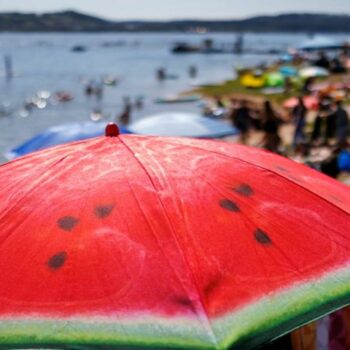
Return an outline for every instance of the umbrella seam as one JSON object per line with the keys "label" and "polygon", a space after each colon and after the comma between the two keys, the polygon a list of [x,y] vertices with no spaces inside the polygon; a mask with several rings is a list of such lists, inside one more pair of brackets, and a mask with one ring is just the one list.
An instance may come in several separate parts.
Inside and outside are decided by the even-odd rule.
{"label": "umbrella seam", "polygon": [[[282,250],[276,246],[277,249],[291,265],[296,270],[295,274],[301,276],[302,274],[301,272],[293,262],[288,256],[288,255],[283,252],[283,250]],[[199,175],[203,180],[204,181],[205,181],[214,189],[219,192],[221,192],[220,189],[218,189],[203,177],[204,176]],[[253,222],[252,220],[243,213],[242,213],[248,221]],[[269,254],[267,250],[267,254],[268,253],[270,257],[270,258],[275,260],[272,254]],[[345,247],[337,242],[337,246],[338,245],[345,249]],[[256,255],[261,262],[261,259],[259,255],[257,254]],[[317,288],[316,291],[315,295],[317,295]],[[257,253],[256,248],[255,251]],[[266,271],[265,268],[263,269]],[[266,276],[266,272],[265,273]]]}
{"label": "umbrella seam", "polygon": [[[245,160],[235,156],[231,156],[225,153],[220,153],[216,151],[210,150],[206,150],[200,147],[192,145],[186,145],[186,147],[188,147],[201,150],[201,151],[215,154],[226,157],[232,159],[238,160],[244,163],[252,165],[276,175],[277,175],[287,181],[294,184],[299,187],[312,194],[324,201],[332,205],[341,211],[348,215],[349,215],[349,212],[348,212],[342,208],[311,190],[301,185],[289,178],[284,176],[273,170],[265,167]],[[169,144],[178,145],[176,146],[181,146],[181,144],[176,143],[166,142]],[[330,180],[331,178],[324,176],[328,179],[326,180]],[[318,173],[319,175],[323,175],[322,173]],[[162,142],[163,141],[158,139],[158,141]],[[342,182],[337,182],[340,183]]]}
{"label": "umbrella seam", "polygon": [[[159,248],[162,252],[169,265],[173,270],[177,278],[182,285],[183,287],[183,283],[181,282],[181,278],[180,278],[170,262],[170,261],[162,248],[158,238],[154,233],[154,230],[151,224],[150,225],[150,221],[144,211],[136,195],[134,190],[131,185],[129,180],[126,176],[125,178],[125,182],[126,181],[135,200],[144,218],[156,241]],[[147,175],[149,178],[148,174]]]}
{"label": "umbrella seam", "polygon": [[166,210],[163,202],[161,198],[158,193],[159,193],[157,188],[152,178],[148,172],[145,166],[122,138],[119,138],[121,142],[132,155],[137,162],[143,170],[149,179],[154,189],[157,194],[158,199],[169,224],[175,240],[177,244],[178,250],[180,254],[183,258],[186,265],[192,277],[195,288],[199,297],[200,303],[205,314],[206,318],[207,325],[212,333],[212,339],[216,348],[218,349],[220,348],[214,330],[212,326],[202,297],[193,272],[188,261],[186,256],[183,251],[179,249],[181,246],[175,232],[172,222],[169,217]]}
{"label": "umbrella seam", "polygon": [[[343,235],[339,232],[338,232],[331,228],[329,228],[329,231],[333,233],[335,233],[339,235],[343,238],[347,237],[345,236],[347,235]],[[289,181],[295,185],[304,189],[306,189],[305,187],[301,186],[296,183],[292,181]],[[316,195],[316,197],[323,199],[315,193],[311,191],[307,191],[312,195]],[[342,210],[342,209],[330,202],[329,202],[326,200],[327,203],[333,205],[334,205],[334,207],[340,210]],[[336,242],[336,244],[344,249],[346,249],[344,245],[339,243],[340,242]],[[280,175],[283,179],[289,180],[289,179]],[[279,175],[279,174],[272,171],[271,172],[271,173]],[[268,171],[270,170],[263,167],[260,168],[267,170]],[[249,164],[254,165],[253,163],[246,162]],[[249,220],[247,216],[245,214],[245,217]],[[243,160],[242,160],[243,162],[245,161]],[[309,227],[310,229],[312,228],[310,227]],[[208,183],[210,184],[209,181]],[[238,157],[237,159],[239,159]],[[325,236],[324,234],[323,236]]]}
{"label": "umbrella seam", "polygon": [[[264,266],[263,265],[261,257],[258,253],[256,246],[254,246],[255,254],[257,258],[261,263],[261,264],[263,267],[265,276],[267,276],[266,270]],[[216,191],[220,193],[221,191],[222,190],[218,189],[201,175],[199,175],[203,180],[204,181],[205,181]],[[255,224],[255,222],[242,212],[241,214],[246,218],[246,220],[252,224],[253,224],[253,226],[257,227],[259,226]],[[282,252],[281,252],[285,257],[291,264],[298,272],[299,276],[300,274],[300,272],[296,266],[293,266],[293,263],[289,261],[289,258]],[[274,259],[272,255],[266,250],[269,255],[271,259]],[[281,251],[277,246],[276,248],[280,251]]]}

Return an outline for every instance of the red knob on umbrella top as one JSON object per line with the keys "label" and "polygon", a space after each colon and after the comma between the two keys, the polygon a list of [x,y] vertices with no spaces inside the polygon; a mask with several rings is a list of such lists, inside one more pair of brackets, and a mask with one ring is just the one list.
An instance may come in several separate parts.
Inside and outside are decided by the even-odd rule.
{"label": "red knob on umbrella top", "polygon": [[105,132],[105,136],[108,137],[115,137],[119,136],[120,132],[119,127],[114,123],[109,123],[106,127]]}

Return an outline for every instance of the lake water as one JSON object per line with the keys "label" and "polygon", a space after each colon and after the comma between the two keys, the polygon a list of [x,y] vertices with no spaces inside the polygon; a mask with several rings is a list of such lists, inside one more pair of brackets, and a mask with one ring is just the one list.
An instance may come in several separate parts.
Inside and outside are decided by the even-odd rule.
{"label": "lake water", "polygon": [[[0,118],[0,154],[51,126],[69,122],[89,120],[91,112],[97,107],[102,110],[106,121],[115,118],[121,111],[124,96],[128,96],[133,100],[139,96],[144,97],[144,108],[139,111],[133,111],[133,120],[155,113],[169,110],[184,111],[196,111],[200,109],[197,103],[176,105],[158,105],[153,102],[156,97],[171,95],[191,89],[192,80],[188,76],[188,66],[195,65],[198,69],[198,80],[202,82],[220,81],[234,77],[234,67],[251,65],[265,61],[269,62],[278,57],[271,55],[213,55],[192,54],[188,55],[174,55],[169,51],[174,42],[184,41],[196,44],[208,37],[221,44],[232,44],[237,36],[233,33],[200,35],[196,34],[150,34],[146,33],[128,34],[105,33],[101,34],[23,34],[1,33],[0,38],[0,107],[9,111],[11,115]],[[262,49],[286,49],[290,46],[294,46],[307,39],[307,35],[297,34],[245,34],[245,48]],[[53,92],[61,90],[68,91],[75,96],[73,101],[54,105],[50,103],[44,110],[35,109],[25,118],[21,113],[25,99],[35,96],[38,90],[47,90]],[[105,87],[102,101],[98,101],[94,98],[87,98],[84,93],[84,80],[97,79],[105,75],[117,76],[121,80],[116,87]],[[2,55],[11,55],[15,77],[10,81],[6,80]],[[161,83],[156,79],[155,72],[162,65],[171,74],[179,75],[177,80],[169,80]],[[88,51],[81,53],[71,52],[71,48],[76,45],[85,45]],[[349,39],[348,35],[340,35],[336,38]]]}

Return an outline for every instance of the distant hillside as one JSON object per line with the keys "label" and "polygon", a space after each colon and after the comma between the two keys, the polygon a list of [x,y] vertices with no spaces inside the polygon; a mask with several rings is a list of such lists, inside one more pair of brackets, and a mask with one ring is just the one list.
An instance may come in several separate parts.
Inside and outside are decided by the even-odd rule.
{"label": "distant hillside", "polygon": [[274,32],[350,32],[350,15],[301,14],[285,14],[277,16],[263,16],[240,20],[220,20],[214,21],[198,20],[156,21],[131,21],[117,22],[109,21],[92,16],[72,11],[65,11],[63,12],[41,14],[7,13],[0,13],[0,31],[35,32],[99,32],[103,31],[130,32],[151,31],[149,32],[173,31],[187,32],[196,28],[203,27],[210,31],[216,31],[220,32],[233,31]]}
{"label": "distant hillside", "polygon": [[70,31],[74,32],[85,31],[95,31],[106,30],[113,23],[91,16],[72,11],[63,11],[65,12],[49,13],[40,15],[31,13],[27,14],[19,13],[0,13],[0,31],[37,31],[41,32],[64,31]]}

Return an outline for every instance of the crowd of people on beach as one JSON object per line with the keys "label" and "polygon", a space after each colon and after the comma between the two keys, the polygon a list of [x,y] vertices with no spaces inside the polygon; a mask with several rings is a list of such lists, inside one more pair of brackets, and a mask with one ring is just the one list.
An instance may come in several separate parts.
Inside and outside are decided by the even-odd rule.
{"label": "crowd of people on beach", "polygon": [[[241,143],[264,148],[272,152],[281,154],[298,161],[303,162],[333,177],[337,177],[342,170],[350,170],[350,156],[348,152],[349,116],[345,103],[347,98],[346,94],[335,93],[331,87],[323,82],[324,87],[315,93],[317,87],[321,85],[316,78],[307,78],[299,90],[299,97],[295,99],[294,108],[286,109],[276,105],[267,98],[262,102],[248,96],[240,98],[231,98],[228,104],[226,104],[227,110],[226,116],[233,126],[239,130]],[[335,56],[331,59],[323,52],[319,53],[313,64],[331,70],[335,73],[343,73],[345,69],[345,64],[349,59],[349,53],[344,51],[339,56]],[[286,140],[283,129],[287,124],[289,128],[289,134],[293,133],[292,140]],[[220,98],[216,98],[217,108],[221,108],[223,104]],[[322,158],[315,156],[319,151],[328,156]],[[342,165],[343,169],[339,167],[339,157],[342,157]],[[311,99],[316,100],[311,107],[310,103]],[[256,135],[263,135],[257,139]],[[295,59],[300,61],[299,56]]]}
{"label": "crowd of people on beach", "polygon": [[[238,129],[240,133],[240,142],[244,144],[248,144],[253,135],[258,133],[263,135],[262,139],[252,145],[296,159],[300,158],[306,161],[314,149],[327,148],[331,151],[330,158],[339,154],[342,150],[346,150],[348,146],[349,122],[349,115],[341,100],[334,100],[329,97],[324,97],[321,102],[318,109],[311,112],[307,109],[301,96],[298,100],[298,104],[293,108],[289,114],[281,113],[275,109],[270,101],[266,100],[260,108],[246,100],[232,100],[228,115],[228,118],[234,127]],[[293,126],[293,137],[291,145],[283,144],[283,138],[281,134],[281,127],[288,124]],[[320,166],[323,171],[334,177],[339,174],[340,170],[326,166],[330,160],[328,158],[319,164],[308,164],[315,167]]]}
{"label": "crowd of people on beach", "polygon": [[284,153],[281,147],[281,138],[279,135],[280,126],[290,120],[294,125],[293,149],[296,150],[300,145],[309,146],[330,145],[331,140],[335,138],[336,144],[341,145],[346,142],[349,129],[349,123],[348,114],[343,105],[342,100],[333,100],[326,96],[321,102],[315,117],[310,134],[307,133],[307,117],[309,112],[304,103],[303,97],[299,97],[297,105],[292,110],[287,120],[285,115],[281,116],[273,107],[269,100],[265,101],[261,109],[257,109],[256,106],[250,107],[248,100],[232,100],[228,117],[232,123],[240,132],[241,142],[245,144],[247,141],[249,133],[253,130],[262,130],[265,134],[264,141],[261,146],[273,152],[280,153]]}

